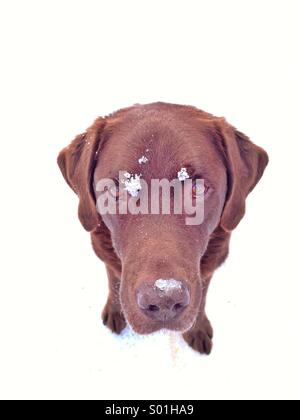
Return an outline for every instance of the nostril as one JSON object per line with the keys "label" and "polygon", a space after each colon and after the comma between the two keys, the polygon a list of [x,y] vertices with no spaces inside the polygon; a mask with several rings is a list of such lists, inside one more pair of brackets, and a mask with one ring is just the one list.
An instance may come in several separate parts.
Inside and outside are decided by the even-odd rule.
{"label": "nostril", "polygon": [[159,311],[159,307],[155,305],[149,305],[148,308],[149,311],[152,312],[157,312]]}
{"label": "nostril", "polygon": [[179,303],[178,303],[174,305],[172,309],[174,312],[179,312],[183,307],[183,305]]}

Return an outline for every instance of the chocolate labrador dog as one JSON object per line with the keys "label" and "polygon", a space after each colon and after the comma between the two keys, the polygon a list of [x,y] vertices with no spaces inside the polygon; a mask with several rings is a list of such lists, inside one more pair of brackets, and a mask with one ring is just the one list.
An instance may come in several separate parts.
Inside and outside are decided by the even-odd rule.
{"label": "chocolate labrador dog", "polygon": [[[231,233],[245,215],[245,199],[261,178],[268,163],[268,157],[265,151],[251,142],[246,136],[227,123],[224,118],[219,118],[190,106],[156,103],[145,105],[135,105],[97,119],[85,133],[78,136],[58,157],[58,164],[66,181],[79,198],[79,218],[84,228],[91,233],[93,247],[97,255],[106,265],[109,282],[109,296],[102,315],[104,324],[116,333],[120,333],[128,323],[137,333],[146,334],[165,329],[180,331],[190,346],[201,353],[209,354],[212,349],[213,330],[205,312],[206,295],[213,273],[227,258]],[[154,180],[176,180],[180,186],[191,180],[190,197],[192,203],[199,198],[204,212],[200,223],[187,223],[187,210],[183,209],[181,213],[174,210],[181,195],[175,194],[175,188],[166,196],[170,203],[170,212],[163,212],[161,202],[154,213],[145,208],[150,200],[146,187]],[[135,211],[129,211],[130,199],[134,200]],[[104,212],[99,203],[111,202]],[[107,211],[115,203],[118,211]],[[106,179],[105,187],[98,186]],[[160,202],[161,196],[153,201]]]}

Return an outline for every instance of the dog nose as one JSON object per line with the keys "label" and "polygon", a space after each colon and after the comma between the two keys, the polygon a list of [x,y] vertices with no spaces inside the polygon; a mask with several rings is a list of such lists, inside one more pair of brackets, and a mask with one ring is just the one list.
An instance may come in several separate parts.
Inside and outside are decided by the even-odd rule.
{"label": "dog nose", "polygon": [[136,296],[137,302],[139,307],[145,315],[154,320],[165,322],[173,320],[179,317],[184,310],[190,303],[190,294],[187,286],[185,282],[173,279],[160,279],[149,283],[145,283],[138,288]]}

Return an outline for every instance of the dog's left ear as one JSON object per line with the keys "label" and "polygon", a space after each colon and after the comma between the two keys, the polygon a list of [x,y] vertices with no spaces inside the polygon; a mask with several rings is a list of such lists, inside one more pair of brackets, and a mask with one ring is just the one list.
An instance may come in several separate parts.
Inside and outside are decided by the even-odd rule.
{"label": "dog's left ear", "polygon": [[96,163],[96,159],[100,144],[102,131],[105,125],[105,119],[99,117],[95,122],[84,134],[78,135],[72,143],[60,152],[57,162],[62,173],[66,181],[79,198],[79,207],[78,212],[79,218],[84,228],[90,232],[96,228],[101,219],[97,212],[93,188],[93,173]]}
{"label": "dog's left ear", "polygon": [[247,195],[252,191],[262,176],[269,160],[266,152],[261,148],[252,143],[247,136],[237,130],[222,120],[221,126],[218,131],[221,135],[225,157],[227,162],[228,186],[227,198],[221,219],[221,227],[227,231],[232,231],[239,224],[245,213],[245,203]]}

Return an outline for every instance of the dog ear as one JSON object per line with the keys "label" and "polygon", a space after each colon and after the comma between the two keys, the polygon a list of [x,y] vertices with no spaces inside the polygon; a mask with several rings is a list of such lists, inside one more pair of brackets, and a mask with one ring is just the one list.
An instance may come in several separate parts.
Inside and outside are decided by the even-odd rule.
{"label": "dog ear", "polygon": [[62,173],[66,181],[79,198],[79,207],[78,212],[79,218],[84,228],[90,232],[96,228],[101,219],[97,212],[95,198],[93,190],[93,172],[96,165],[98,151],[100,146],[101,136],[105,123],[105,119],[99,117],[92,126],[83,134],[77,136],[71,144],[60,152],[57,162]]}
{"label": "dog ear", "polygon": [[228,188],[227,197],[221,220],[221,227],[227,231],[231,231],[235,229],[245,214],[245,203],[247,195],[252,191],[261,178],[269,161],[267,153],[261,148],[252,143],[246,135],[238,131],[223,120],[221,126],[221,136],[227,164],[228,180]]}

